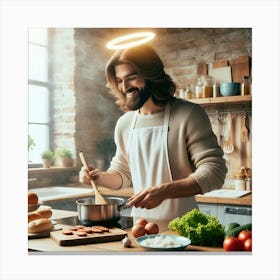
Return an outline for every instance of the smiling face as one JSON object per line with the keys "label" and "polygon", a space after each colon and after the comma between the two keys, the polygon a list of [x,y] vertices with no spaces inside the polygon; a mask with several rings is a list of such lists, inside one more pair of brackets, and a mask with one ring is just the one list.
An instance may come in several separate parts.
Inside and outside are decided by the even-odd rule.
{"label": "smiling face", "polygon": [[136,110],[141,108],[144,104],[150,97],[151,93],[146,84],[145,80],[139,76],[131,64],[127,63],[123,63],[115,65],[115,77],[118,89],[124,95],[125,101],[125,107],[129,110]]}

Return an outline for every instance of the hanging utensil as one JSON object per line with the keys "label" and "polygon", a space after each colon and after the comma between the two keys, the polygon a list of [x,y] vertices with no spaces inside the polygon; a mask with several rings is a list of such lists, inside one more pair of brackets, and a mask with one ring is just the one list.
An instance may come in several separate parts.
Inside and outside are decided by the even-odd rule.
{"label": "hanging utensil", "polygon": [[223,144],[223,149],[224,153],[229,154],[231,154],[234,150],[234,146],[232,142],[231,128],[232,126],[232,116],[231,112],[228,112],[226,120],[227,120],[227,137]]}
{"label": "hanging utensil", "polygon": [[246,116],[245,121],[245,125],[247,129],[248,133],[248,140],[250,137],[250,122],[248,113],[245,113],[245,118]]}
{"label": "hanging utensil", "polygon": [[219,121],[218,116],[214,116],[209,118],[210,120],[213,133],[216,135],[218,144],[220,143],[219,127]]}
{"label": "hanging utensil", "polygon": [[246,125],[246,119],[247,117],[245,113],[244,113],[241,120],[241,142],[245,143],[249,141],[249,134],[248,129]]}
{"label": "hanging utensil", "polygon": [[[107,202],[104,198],[100,193],[97,187],[92,179],[91,178],[90,182],[94,190],[95,194],[95,204],[107,204]],[[89,167],[86,160],[84,155],[82,151],[80,151],[79,155],[82,163],[85,168],[89,171]]]}

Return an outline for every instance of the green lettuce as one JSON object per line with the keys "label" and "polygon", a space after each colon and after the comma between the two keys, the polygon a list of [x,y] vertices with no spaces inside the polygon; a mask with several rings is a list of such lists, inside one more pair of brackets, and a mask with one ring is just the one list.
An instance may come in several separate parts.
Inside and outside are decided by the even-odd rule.
{"label": "green lettuce", "polygon": [[168,227],[171,230],[176,231],[180,235],[186,237],[190,239],[192,245],[209,246],[218,247],[222,246],[224,238],[225,232],[225,228],[219,221],[215,216],[206,215],[195,208],[192,211],[188,212],[181,217],[177,217],[169,222]]}

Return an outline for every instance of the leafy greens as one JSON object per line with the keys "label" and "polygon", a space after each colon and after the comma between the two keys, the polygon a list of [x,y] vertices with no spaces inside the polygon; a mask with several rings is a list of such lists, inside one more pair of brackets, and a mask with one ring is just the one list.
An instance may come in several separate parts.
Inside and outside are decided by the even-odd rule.
{"label": "leafy greens", "polygon": [[168,227],[171,230],[176,231],[180,235],[186,237],[190,239],[193,245],[207,246],[211,246],[216,247],[221,246],[223,242],[225,233],[225,229],[224,227],[215,216],[206,215],[195,208],[189,212],[188,212],[181,217],[177,217],[169,222]]}

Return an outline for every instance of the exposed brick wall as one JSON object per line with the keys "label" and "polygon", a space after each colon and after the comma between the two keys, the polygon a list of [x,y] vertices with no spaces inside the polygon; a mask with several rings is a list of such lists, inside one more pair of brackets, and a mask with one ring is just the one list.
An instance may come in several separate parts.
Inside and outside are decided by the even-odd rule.
{"label": "exposed brick wall", "polygon": [[75,109],[76,97],[74,86],[75,55],[74,29],[68,28],[66,29],[56,29],[51,30],[51,38],[50,67],[51,83],[52,89],[51,96],[53,121],[52,125],[53,131],[53,150],[60,148],[67,148],[74,152],[75,152],[75,136],[76,128],[75,121],[76,113]]}
{"label": "exposed brick wall", "polygon": [[229,60],[242,55],[252,55],[252,46],[251,29],[249,28],[198,28],[197,29],[189,28],[185,29],[165,29],[155,32],[159,33],[158,39],[153,44],[157,50],[165,64],[166,71],[173,77],[178,86],[185,86],[190,83],[192,91],[194,87],[194,81],[196,77],[196,65],[199,63],[208,63],[211,69],[212,62],[225,59]]}
{"label": "exposed brick wall", "polygon": [[[113,98],[109,95],[104,75],[104,68],[107,61],[113,52],[105,48],[105,44],[116,36],[132,32],[138,29],[86,28],[73,29],[69,28],[55,29],[52,62],[54,67],[53,86],[54,118],[54,148],[65,146],[70,148],[77,154],[82,148],[88,158],[89,162],[93,162],[100,156],[96,147],[100,139],[113,138],[115,123],[122,113],[115,104]],[[224,59],[228,60],[246,54],[252,56],[252,36],[250,28],[170,28],[157,29],[151,28],[156,34],[156,38],[150,43],[160,55],[165,65],[166,72],[171,75],[178,86],[184,86],[189,83],[193,89],[196,72],[196,65],[202,62],[209,63],[210,68],[212,62]]]}
{"label": "exposed brick wall", "polygon": [[122,114],[115,104],[112,96],[108,94],[104,73],[105,64],[108,58],[104,52],[104,43],[101,39],[103,30],[95,29],[75,29],[75,40],[76,44],[75,53],[76,60],[75,71],[76,110],[76,149],[84,151],[88,158],[88,161],[93,163],[102,157],[98,149],[99,145],[99,141],[109,138],[113,139],[114,128],[116,121]]}

